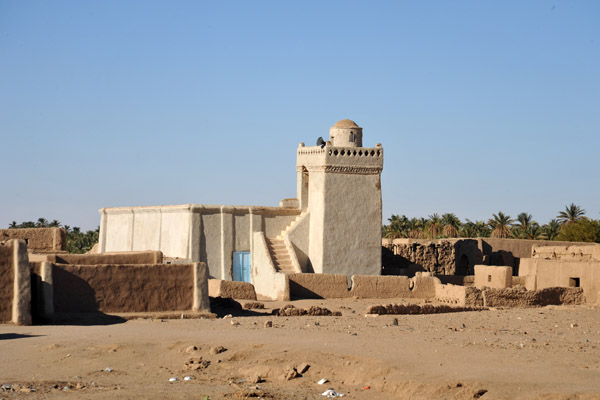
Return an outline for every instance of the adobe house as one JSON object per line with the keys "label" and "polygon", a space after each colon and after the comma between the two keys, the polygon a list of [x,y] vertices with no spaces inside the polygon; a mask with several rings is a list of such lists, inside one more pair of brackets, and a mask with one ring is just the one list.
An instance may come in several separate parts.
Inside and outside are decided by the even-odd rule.
{"label": "adobe house", "polygon": [[297,198],[281,200],[279,207],[237,206],[192,204],[165,206],[105,208],[99,210],[101,217],[98,252],[160,250],[168,257],[176,257],[194,262],[206,262],[211,278],[249,282],[255,285],[257,294],[273,299],[282,298],[289,283],[285,276],[292,273],[312,273],[377,275],[381,274],[381,233],[382,207],[380,178],[383,166],[383,149],[380,143],[373,147],[363,147],[363,131],[355,122],[347,119],[337,122],[330,130],[329,140],[320,145],[308,147],[301,142],[297,150]]}

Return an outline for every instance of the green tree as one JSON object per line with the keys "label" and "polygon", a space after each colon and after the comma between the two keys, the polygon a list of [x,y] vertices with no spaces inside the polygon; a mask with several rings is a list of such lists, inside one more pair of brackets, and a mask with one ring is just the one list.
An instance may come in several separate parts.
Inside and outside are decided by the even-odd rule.
{"label": "green tree", "polygon": [[532,215],[525,212],[523,212],[517,215],[516,223],[513,224],[511,232],[513,238],[524,239],[535,239],[539,237],[541,233],[540,227],[538,223],[534,221]]}
{"label": "green tree", "polygon": [[558,222],[562,225],[574,223],[580,220],[585,218],[586,209],[585,210],[578,206],[573,203],[569,204],[571,205],[565,207],[565,211],[560,211],[557,217]]}
{"label": "green tree", "polygon": [[493,214],[493,218],[488,221],[488,224],[491,228],[491,237],[496,238],[511,238],[511,231],[510,226],[514,221],[509,215],[505,215],[500,210],[497,214]]}
{"label": "green tree", "polygon": [[561,228],[559,233],[556,238],[556,240],[563,241],[593,242],[600,242],[600,221],[592,220],[585,218],[573,222],[565,223]]}
{"label": "green tree", "polygon": [[95,230],[90,230],[84,233],[82,233],[79,227],[74,227],[71,231],[67,233],[67,252],[72,253],[79,254],[88,252],[98,241],[99,237],[99,227]]}
{"label": "green tree", "polygon": [[541,238],[547,240],[555,240],[558,235],[560,231],[561,226],[559,222],[555,219],[550,220],[547,224],[543,225],[541,229]]}
{"label": "green tree", "polygon": [[401,216],[392,214],[391,218],[388,219],[389,223],[385,237],[390,238],[395,238],[406,237],[407,235],[408,218],[404,215]]}

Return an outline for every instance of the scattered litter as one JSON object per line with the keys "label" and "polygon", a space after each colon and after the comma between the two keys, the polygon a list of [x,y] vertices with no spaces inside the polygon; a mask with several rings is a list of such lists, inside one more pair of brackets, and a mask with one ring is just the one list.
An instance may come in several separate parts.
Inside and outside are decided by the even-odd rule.
{"label": "scattered litter", "polygon": [[319,385],[323,385],[325,383],[329,382],[329,380],[325,378],[323,378],[317,382]]}
{"label": "scattered litter", "polygon": [[169,377],[169,382],[177,382],[179,379],[176,377],[171,377],[170,379]]}
{"label": "scattered litter", "polygon": [[190,376],[185,376],[184,379],[184,381],[191,381],[192,379],[192,377]]}
{"label": "scattered litter", "polygon": [[343,397],[345,395],[343,394],[338,392],[333,389],[329,389],[327,390],[320,395],[331,398],[339,397]]}
{"label": "scattered litter", "polygon": [[232,320],[231,323],[231,325],[235,326],[239,326],[241,324],[237,321]]}
{"label": "scattered litter", "polygon": [[109,367],[107,367],[103,370],[106,372],[113,372],[113,369]]}
{"label": "scattered litter", "polygon": [[363,392],[365,390],[369,390],[371,387],[367,385],[367,386],[362,387]]}
{"label": "scattered litter", "polygon": [[9,384],[3,384],[1,387],[2,390],[5,391],[12,391],[13,389],[13,385]]}
{"label": "scattered litter", "polygon": [[266,322],[265,320],[264,327],[267,328],[271,327],[273,326],[273,322],[271,320],[267,320]]}
{"label": "scattered litter", "polygon": [[224,316],[223,319],[226,319],[234,317],[232,315],[232,314],[228,314]]}

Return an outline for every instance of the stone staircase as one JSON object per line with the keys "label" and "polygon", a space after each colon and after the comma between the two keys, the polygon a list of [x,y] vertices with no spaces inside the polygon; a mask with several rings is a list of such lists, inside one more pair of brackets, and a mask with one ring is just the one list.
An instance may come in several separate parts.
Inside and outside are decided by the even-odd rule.
{"label": "stone staircase", "polygon": [[296,272],[293,266],[291,258],[288,252],[285,244],[283,239],[272,239],[266,238],[267,247],[268,247],[272,260],[277,272],[281,272],[287,274],[291,274]]}
{"label": "stone staircase", "polygon": [[305,216],[306,212],[302,212],[283,230],[280,233],[276,238],[265,238],[273,263],[277,271],[287,274],[290,274],[298,272],[294,268],[291,257],[288,252],[287,248],[284,241],[284,238],[299,221]]}

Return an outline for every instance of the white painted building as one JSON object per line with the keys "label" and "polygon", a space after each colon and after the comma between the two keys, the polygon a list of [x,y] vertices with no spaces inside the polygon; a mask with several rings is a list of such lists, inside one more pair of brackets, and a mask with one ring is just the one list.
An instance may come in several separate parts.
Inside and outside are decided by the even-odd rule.
{"label": "white painted building", "polygon": [[254,284],[257,294],[272,298],[281,298],[287,284],[285,274],[301,272],[310,273],[328,273],[378,275],[381,271],[381,237],[382,209],[380,176],[383,166],[383,149],[380,144],[370,148],[362,147],[362,129],[351,120],[341,120],[330,129],[330,139],[321,146],[305,147],[302,142],[297,151],[297,198],[282,200],[279,207],[189,205],[105,208],[100,210],[101,217],[99,251],[107,252],[147,250],[160,250],[168,257],[177,257],[207,264],[211,277],[226,280],[245,280]]}

